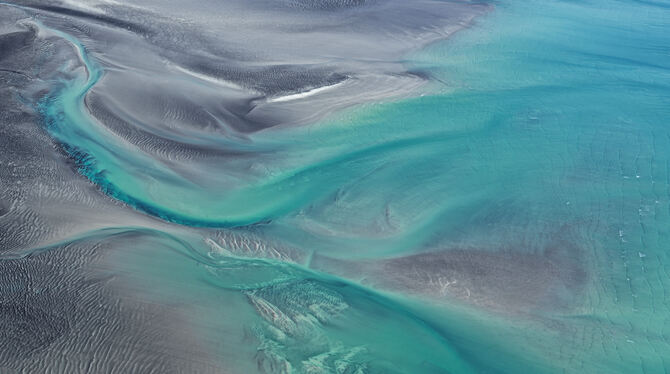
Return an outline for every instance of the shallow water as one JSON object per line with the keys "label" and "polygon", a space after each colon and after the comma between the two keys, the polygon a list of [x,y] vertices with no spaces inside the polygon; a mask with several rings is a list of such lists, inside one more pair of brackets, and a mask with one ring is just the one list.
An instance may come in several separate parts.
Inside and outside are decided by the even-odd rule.
{"label": "shallow water", "polygon": [[[138,358],[125,370],[265,373],[661,373],[670,370],[670,327],[668,258],[670,134],[670,3],[631,1],[509,1],[485,5],[458,5],[442,14],[439,2],[395,3],[323,2],[317,11],[305,2],[284,2],[264,10],[232,1],[224,6],[250,16],[249,24],[207,18],[212,2],[181,14],[183,25],[221,27],[203,36],[186,28],[160,32],[184,6],[170,1],[160,19],[152,1],[145,1],[136,15],[114,2],[94,6],[87,18],[25,2],[10,15],[38,30],[37,62],[32,74],[41,78],[14,90],[60,151],[43,151],[46,159],[59,157],[54,170],[75,170],[85,177],[53,182],[37,161],[35,183],[4,160],[8,176],[0,227],[6,230],[2,263],[9,275],[0,294],[8,302],[7,325],[17,326],[30,318],[50,328],[28,332],[26,347],[0,355],[0,368],[84,371],[92,360],[100,371],[119,366],[119,358],[134,351]],[[233,29],[256,23],[302,38],[303,48],[271,45],[282,37],[270,35],[266,55],[243,42],[261,40],[265,31],[245,35]],[[49,289],[51,273],[66,274],[73,287],[49,291],[63,298],[15,297],[17,290]],[[101,306],[98,320],[79,319],[93,300]],[[68,347],[86,347],[76,359],[57,358]],[[219,31],[230,31],[236,41],[216,44]],[[0,335],[4,342],[17,341],[19,328]],[[31,279],[35,260],[47,269]],[[91,330],[110,334],[109,341],[100,341]],[[11,177],[40,188],[16,187]],[[442,30],[425,32],[421,21]],[[451,35],[475,16],[474,24]],[[266,26],[268,14],[279,26]],[[179,49],[192,44],[192,56]],[[245,66],[255,59],[261,68]]]}

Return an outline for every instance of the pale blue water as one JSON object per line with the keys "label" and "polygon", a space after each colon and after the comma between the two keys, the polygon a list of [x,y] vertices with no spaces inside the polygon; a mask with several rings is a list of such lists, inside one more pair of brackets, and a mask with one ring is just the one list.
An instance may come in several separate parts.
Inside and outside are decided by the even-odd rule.
{"label": "pale blue water", "polygon": [[[494,11],[454,37],[407,58],[408,63],[428,71],[439,80],[425,96],[352,108],[315,125],[271,129],[254,134],[239,148],[264,155],[250,166],[237,161],[204,169],[197,184],[130,147],[94,122],[82,104],[83,96],[103,73],[93,59],[87,61],[89,74],[69,83],[41,105],[51,134],[82,159],[82,173],[101,186],[104,191],[142,211],[178,223],[196,226],[235,227],[262,222],[254,231],[309,253],[304,263],[288,265],[275,260],[223,259],[223,272],[213,271],[215,288],[250,300],[255,309],[239,309],[238,314],[259,313],[257,333],[265,353],[303,373],[313,366],[331,372],[357,372],[658,373],[670,371],[670,239],[670,3],[666,1],[498,1]],[[440,296],[399,288],[391,270],[359,273],[313,259],[324,256],[368,264],[419,253],[470,251],[483,259],[480,266],[462,269],[465,278],[490,282],[466,297],[459,292]]]}

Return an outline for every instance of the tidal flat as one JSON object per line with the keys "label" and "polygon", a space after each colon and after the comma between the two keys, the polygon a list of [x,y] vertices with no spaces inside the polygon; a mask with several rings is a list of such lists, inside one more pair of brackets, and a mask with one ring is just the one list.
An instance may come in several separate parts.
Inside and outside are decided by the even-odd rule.
{"label": "tidal flat", "polygon": [[173,0],[0,0],[0,373],[418,373],[665,373],[670,371],[670,7],[669,1],[466,0],[204,0],[197,3]]}

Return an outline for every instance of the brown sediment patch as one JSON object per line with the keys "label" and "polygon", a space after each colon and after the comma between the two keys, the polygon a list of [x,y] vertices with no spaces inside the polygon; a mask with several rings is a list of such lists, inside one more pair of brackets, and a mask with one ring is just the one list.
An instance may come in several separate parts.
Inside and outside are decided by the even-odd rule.
{"label": "brown sediment patch", "polygon": [[368,260],[356,263],[316,255],[311,264],[314,268],[357,280],[376,288],[395,291],[427,298],[438,302],[457,301],[503,313],[528,314],[551,310],[565,310],[576,306],[588,279],[587,271],[583,263],[580,247],[566,240],[552,240],[539,250],[504,247],[500,249],[472,248],[455,248],[380,260]]}

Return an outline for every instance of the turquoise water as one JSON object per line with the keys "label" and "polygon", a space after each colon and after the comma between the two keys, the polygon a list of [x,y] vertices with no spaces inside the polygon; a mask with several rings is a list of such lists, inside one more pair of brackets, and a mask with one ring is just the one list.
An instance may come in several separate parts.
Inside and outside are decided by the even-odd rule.
{"label": "turquoise water", "polygon": [[[84,95],[104,73],[93,58],[83,57],[89,72],[65,83],[40,105],[50,133],[80,160],[81,171],[107,193],[144,212],[185,225],[232,228],[240,236],[248,235],[245,225],[257,224],[253,231],[308,254],[296,263],[213,254],[203,240],[188,238],[190,258],[204,265],[188,270],[209,277],[209,290],[248,300],[229,311],[229,317],[249,324],[258,345],[257,358],[272,371],[363,373],[499,372],[512,373],[662,373],[670,370],[670,240],[670,4],[666,1],[528,1],[497,2],[493,12],[446,42],[438,43],[408,58],[410,64],[429,71],[439,82],[418,98],[363,105],[335,115],[316,125],[262,130],[237,147],[254,156],[214,166],[191,165],[202,173],[197,183],[180,175],[170,166],[134,149],[94,120],[83,105]],[[397,289],[389,275],[372,265],[392,258],[459,249],[476,253],[487,266],[513,270],[499,272],[471,299],[448,293],[435,302],[435,294]],[[370,274],[344,270],[326,261],[317,267],[314,257],[365,263]],[[548,283],[532,301],[516,294],[504,301],[509,288],[537,290],[519,279]],[[147,233],[148,247],[164,244]],[[547,265],[545,274],[535,274],[532,265]],[[463,277],[486,277],[466,268]],[[193,136],[184,140],[196,144],[204,140]],[[86,48],[71,39],[84,56]]]}

